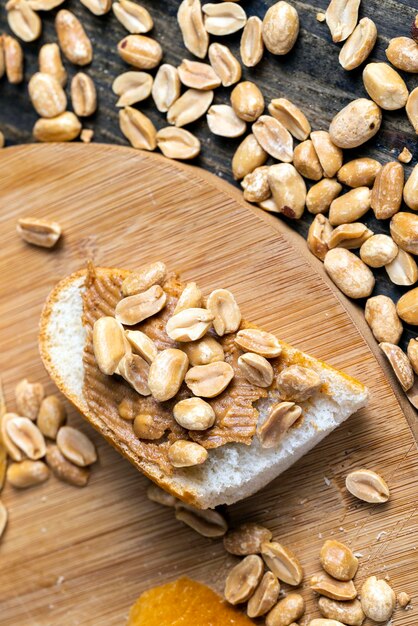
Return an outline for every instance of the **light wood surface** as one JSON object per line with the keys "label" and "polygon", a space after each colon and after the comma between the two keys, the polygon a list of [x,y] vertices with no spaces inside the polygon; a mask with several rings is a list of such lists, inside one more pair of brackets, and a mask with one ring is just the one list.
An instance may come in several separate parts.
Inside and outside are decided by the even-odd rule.
{"label": "light wood surface", "polygon": [[[418,599],[418,523],[416,512],[418,497],[418,457],[415,441],[390,385],[370,349],[329,286],[294,243],[240,202],[237,192],[206,173],[129,149],[105,146],[45,145],[6,149],[0,153],[0,186],[1,192],[0,311],[1,371],[10,410],[14,408],[13,387],[22,376],[45,383],[48,392],[53,392],[37,352],[37,326],[42,304],[49,290],[62,277],[84,265],[90,257],[98,264],[134,268],[146,261],[160,258],[208,291],[217,285],[232,288],[246,318],[368,383],[372,394],[369,407],[355,415],[294,467],[255,496],[228,509],[231,524],[257,520],[272,528],[275,537],[296,551],[305,567],[305,581],[319,569],[318,553],[323,540],[332,535],[362,554],[358,584],[368,575],[389,576],[396,591],[407,591]],[[11,519],[0,547],[0,622],[2,626],[123,626],[130,605],[144,589],[185,574],[221,590],[227,570],[236,560],[224,552],[221,542],[204,539],[172,518],[174,513],[145,499],[146,480],[92,431],[71,409],[70,422],[83,428],[96,441],[100,458],[87,488],[80,490],[51,479],[44,485],[22,493],[6,487],[2,495]],[[393,495],[386,506],[372,506],[357,502],[344,490],[344,478],[348,470],[362,466],[377,470],[387,479]],[[53,218],[62,223],[65,235],[57,249],[49,252],[26,245],[15,234],[16,218],[25,215]],[[394,626],[417,624],[416,610],[396,612]],[[308,602],[307,616],[317,616],[313,595],[306,586],[302,592]]]}

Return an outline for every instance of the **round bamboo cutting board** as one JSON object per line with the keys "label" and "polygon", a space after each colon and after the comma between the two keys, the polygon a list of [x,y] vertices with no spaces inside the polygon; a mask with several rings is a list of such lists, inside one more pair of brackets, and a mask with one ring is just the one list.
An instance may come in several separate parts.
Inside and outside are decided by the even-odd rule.
{"label": "round bamboo cutting board", "polygon": [[[336,295],[285,232],[271,226],[241,200],[239,193],[210,174],[123,147],[71,145],[35,145],[0,151],[1,227],[0,271],[1,279],[0,315],[1,369],[9,411],[14,409],[13,386],[23,377],[45,383],[48,394],[54,391],[37,354],[37,324],[45,296],[58,280],[92,260],[101,265],[135,268],[148,261],[162,259],[189,280],[196,280],[207,294],[214,286],[232,289],[246,318],[370,385],[371,396],[368,408],[358,413],[295,466],[255,496],[228,509],[231,524],[256,520],[271,528],[275,537],[296,551],[304,566],[307,616],[316,617],[315,600],[306,583],[319,568],[318,553],[324,539],[333,535],[361,554],[358,589],[366,575],[389,576],[394,588],[418,597],[418,517],[418,457],[415,441],[389,382],[364,339]],[[221,542],[202,538],[173,518],[173,512],[145,499],[147,481],[70,409],[70,423],[81,427],[97,444],[100,460],[93,470],[90,485],[81,490],[51,479],[42,486],[21,493],[6,486],[1,496],[9,510],[9,524],[0,547],[0,601],[2,626],[123,626],[131,604],[144,589],[185,574],[221,590],[226,572],[236,560],[224,551]],[[393,492],[388,505],[374,506],[356,502],[343,487],[347,471],[364,466],[381,472]],[[48,251],[23,244],[14,231],[18,216],[53,218],[63,224],[64,238],[55,250]],[[393,624],[411,626],[417,622],[416,611],[397,610]]]}

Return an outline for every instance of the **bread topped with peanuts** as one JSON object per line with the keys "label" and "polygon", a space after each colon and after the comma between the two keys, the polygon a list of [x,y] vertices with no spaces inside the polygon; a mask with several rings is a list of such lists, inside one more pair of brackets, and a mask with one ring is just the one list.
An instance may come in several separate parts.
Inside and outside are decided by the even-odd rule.
{"label": "bread topped with peanuts", "polygon": [[204,297],[196,282],[184,283],[161,262],[155,262],[135,272],[90,266],[62,280],[49,295],[42,313],[40,328],[40,352],[47,370],[59,388],[95,428],[124,456],[153,481],[182,500],[203,509],[233,503],[257,491],[289,467],[348,417],[367,403],[368,391],[361,383],[293,347],[242,319],[240,308],[230,290],[218,289]]}

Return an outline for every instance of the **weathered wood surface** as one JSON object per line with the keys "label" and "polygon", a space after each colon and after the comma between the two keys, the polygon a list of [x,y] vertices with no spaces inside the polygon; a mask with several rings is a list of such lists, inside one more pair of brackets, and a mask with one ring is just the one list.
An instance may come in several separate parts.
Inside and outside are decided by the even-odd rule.
{"label": "weathered wood surface", "polygon": [[[197,280],[206,294],[217,285],[233,289],[245,317],[366,382],[371,390],[370,406],[353,417],[300,462],[257,495],[228,509],[231,522],[258,521],[273,529],[274,536],[297,552],[305,568],[305,585],[302,592],[308,603],[307,618],[317,616],[314,598],[307,585],[308,577],[319,570],[318,553],[324,539],[334,535],[362,554],[357,586],[369,575],[388,576],[397,591],[405,590],[414,598],[414,611],[396,610],[395,626],[414,626],[417,622],[418,449],[386,376],[333,291],[286,237],[242,205],[241,195],[208,174],[121,147],[60,145],[7,149],[0,153],[0,186],[2,193],[0,268],[0,314],[1,370],[9,409],[14,409],[13,388],[22,376],[45,383],[48,394],[54,390],[44,370],[37,349],[37,323],[46,294],[61,277],[85,264],[87,257],[101,264],[135,267],[149,259],[163,258],[171,267],[180,269],[186,279]],[[205,539],[173,519],[173,512],[145,499],[146,480],[70,409],[70,421],[92,436],[98,447],[100,460],[86,489],[79,490],[54,480],[24,493],[6,487],[2,495],[11,517],[0,548],[0,624],[4,626],[123,626],[130,605],[144,589],[186,574],[222,590],[226,571],[237,561],[223,551],[222,542]],[[363,466],[379,471],[389,483],[393,495],[386,506],[372,506],[355,501],[343,487],[347,471]],[[14,234],[17,217],[29,213],[37,217],[52,216],[62,223],[65,235],[57,250],[47,251],[26,245]]]}
{"label": "weathered wood surface", "polygon": [[[328,0],[313,2],[294,1],[299,12],[301,21],[301,32],[293,51],[285,57],[276,57],[266,53],[261,63],[253,69],[244,68],[243,78],[253,80],[261,87],[267,103],[273,97],[284,96],[294,101],[306,112],[314,129],[326,129],[335,113],[353,99],[366,95],[361,78],[362,68],[346,73],[338,62],[339,46],[332,43],[327,25],[316,20],[316,12],[325,10]],[[115,105],[116,97],[111,90],[112,79],[129,68],[120,60],[116,51],[117,42],[127,33],[112,14],[100,17],[93,16],[78,0],[67,0],[63,6],[73,10],[82,21],[94,45],[95,54],[93,62],[87,70],[98,86],[100,105],[98,113],[86,122],[85,126],[94,128],[96,142],[126,144],[119,130]],[[8,85],[4,78],[0,84],[0,127],[10,144],[31,142],[31,130],[37,118],[27,96],[27,79],[37,70],[37,55],[40,44],[56,40],[54,25],[56,10],[49,13],[42,13],[44,28],[42,39],[31,44],[24,44],[26,63],[26,82],[18,86]],[[418,8],[415,0],[363,0],[359,17],[368,16],[375,21],[379,34],[378,43],[369,60],[386,60],[384,51],[390,38],[409,34],[410,24]],[[376,157],[383,162],[394,159],[406,144],[414,155],[414,161],[404,168],[408,174],[418,158],[417,138],[408,122],[404,111],[384,112],[384,123],[377,137],[358,151],[347,151],[346,159],[359,155]],[[164,49],[164,61],[177,65],[183,57],[192,58],[184,48],[175,15],[181,0],[140,0],[149,9],[154,19],[155,27],[152,33],[161,43]],[[231,140],[210,135],[204,118],[189,127],[202,140],[203,151],[195,163],[233,183],[230,167],[231,156],[241,139]],[[396,287],[389,282],[385,270],[378,270],[375,293],[385,293],[397,300],[406,289]],[[273,1],[248,0],[241,2],[248,14],[262,17]],[[165,125],[164,115],[158,112],[150,99],[138,105],[160,128]],[[365,221],[375,233],[388,232],[388,222],[377,221],[370,212]],[[298,222],[291,225],[305,236],[312,216],[307,214]],[[240,33],[219,40],[228,43],[233,51],[238,54]],[[217,89],[215,103],[228,103],[230,89]],[[0,29],[8,30],[3,2],[0,11]],[[418,76],[405,75],[410,90],[418,85]],[[406,329],[403,344],[417,333],[415,328]],[[70,77],[78,70],[66,62]]]}

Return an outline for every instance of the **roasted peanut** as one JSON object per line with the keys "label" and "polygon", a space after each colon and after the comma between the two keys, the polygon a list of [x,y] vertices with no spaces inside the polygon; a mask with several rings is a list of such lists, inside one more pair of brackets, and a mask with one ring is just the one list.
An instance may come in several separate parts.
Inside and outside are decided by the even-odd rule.
{"label": "roasted peanut", "polygon": [[383,295],[378,295],[367,300],[365,308],[365,318],[372,331],[374,336],[378,342],[388,342],[394,344],[398,344],[403,331],[403,327],[397,314],[395,305],[391,298]]}
{"label": "roasted peanut", "polygon": [[333,281],[345,295],[354,299],[368,297],[373,290],[375,282],[374,276],[369,268],[361,260],[348,250],[341,248],[335,248],[327,253],[324,260],[324,266],[327,273]]}
{"label": "roasted peanut", "polygon": [[370,19],[366,17],[361,19],[352,33],[348,38],[341,49],[339,56],[339,62],[345,70],[351,70],[360,66],[369,56],[376,42],[377,36],[377,29],[375,23]]}
{"label": "roasted peanut", "polygon": [[225,584],[224,594],[227,601],[231,604],[236,605],[247,601],[252,595],[260,582],[263,575],[264,567],[262,559],[256,555],[249,555],[237,564],[228,574]]}
{"label": "roasted peanut", "polygon": [[252,130],[257,140],[270,156],[285,163],[290,163],[293,159],[293,140],[291,135],[287,129],[276,119],[270,116],[262,115],[253,125]]}
{"label": "roasted peanut", "polygon": [[342,190],[342,185],[335,179],[329,178],[325,178],[311,187],[307,193],[306,198],[306,207],[309,212],[315,215],[325,213],[329,208],[333,200],[339,195]]}
{"label": "roasted peanut", "polygon": [[328,242],[333,230],[327,218],[323,214],[318,214],[312,222],[308,232],[307,243],[309,250],[318,258],[323,261],[329,249]]}
{"label": "roasted peanut", "polygon": [[398,161],[393,161],[384,165],[382,169],[378,172],[373,186],[371,198],[371,206],[377,219],[386,219],[391,217],[399,211],[402,201],[402,195],[404,184],[404,172],[403,167]]}
{"label": "roasted peanut", "polygon": [[26,0],[9,0],[5,6],[7,13],[7,19],[9,26],[13,33],[25,42],[31,42],[35,40],[40,36],[42,29],[42,22],[38,14],[34,11]]}
{"label": "roasted peanut", "polygon": [[354,30],[357,24],[360,0],[331,0],[325,14],[327,24],[331,33],[333,42],[341,42],[348,38]]}
{"label": "roasted peanut", "polygon": [[329,131],[331,139],[335,145],[341,148],[354,148],[360,146],[374,136],[379,130],[382,120],[382,112],[378,105],[372,101],[364,98],[360,98],[353,101],[341,110],[333,119],[330,126]]}
{"label": "roasted peanut", "polygon": [[0,426],[1,440],[7,452],[7,454],[13,461],[20,462],[25,458],[23,451],[16,445],[8,433],[7,426],[8,422],[17,417],[20,417],[14,413],[7,412],[4,413],[0,422]]}
{"label": "roasted peanut", "polygon": [[268,174],[269,166],[262,166],[257,168],[251,173],[246,175],[241,183],[244,190],[243,195],[245,200],[252,202],[261,202],[271,196],[271,192],[268,180]]}
{"label": "roasted peanut", "polygon": [[398,247],[390,236],[382,234],[376,234],[378,235],[373,235],[362,244],[360,250],[360,258],[370,267],[377,268],[382,267],[392,262],[396,257],[398,253]]}
{"label": "roasted peanut", "polygon": [[140,5],[130,0],[119,0],[119,2],[114,2],[112,6],[113,12],[120,23],[132,34],[143,34],[149,32],[153,27],[153,21],[151,16],[147,9]]}
{"label": "roasted peanut", "polygon": [[167,127],[158,131],[156,137],[158,147],[167,158],[186,160],[195,158],[200,152],[201,146],[200,141],[190,132],[182,128],[171,127]]}
{"label": "roasted peanut", "polygon": [[175,308],[173,313],[176,314],[186,309],[191,308],[201,308],[203,300],[201,291],[195,282],[190,282],[185,285],[185,287],[179,297]]}
{"label": "roasted peanut", "polygon": [[28,488],[45,482],[49,477],[49,469],[47,465],[41,461],[24,460],[20,463],[11,463],[7,470],[7,481],[14,487],[20,489]]}
{"label": "roasted peanut", "polygon": [[219,43],[212,43],[209,47],[208,53],[210,63],[214,71],[219,78],[223,86],[226,87],[233,85],[241,79],[242,71],[240,63],[232,53],[228,47]]}
{"label": "roasted peanut", "polygon": [[78,487],[85,487],[89,479],[90,473],[89,468],[76,466],[64,457],[56,445],[52,445],[47,448],[46,455],[46,461],[53,473],[58,479]]}
{"label": "roasted peanut", "polygon": [[140,439],[151,440],[157,440],[161,438],[164,434],[166,429],[162,424],[156,422],[153,416],[149,414],[145,413],[140,413],[135,416],[133,423],[133,431],[136,436]]}
{"label": "roasted peanut", "polygon": [[228,529],[228,526],[226,521],[220,513],[215,510],[205,509],[207,510],[200,510],[180,502],[175,506],[175,518],[186,524],[201,535],[207,537],[219,537],[224,535]]}
{"label": "roasted peanut", "polygon": [[[15,416],[7,420],[5,427],[7,435],[10,440],[17,448],[23,452],[24,456],[32,460],[37,460],[45,456],[46,448],[44,437],[38,427],[27,417]],[[5,444],[7,448],[7,442]]]}
{"label": "roasted peanut", "polygon": [[129,325],[135,325],[148,318],[158,313],[166,305],[166,294],[160,285],[154,285],[147,290],[132,296],[128,296],[119,301],[115,309],[115,319],[122,324]]}
{"label": "roasted peanut", "polygon": [[178,424],[184,428],[190,430],[205,430],[213,426],[215,419],[215,413],[211,405],[200,398],[187,398],[174,405],[173,412],[174,417]]}
{"label": "roasted peanut", "polygon": [[11,84],[20,84],[23,80],[23,74],[24,56],[22,48],[19,42],[14,37],[4,34],[2,37],[3,42],[4,62],[7,79]]}
{"label": "roasted peanut", "polygon": [[371,470],[364,469],[360,469],[351,472],[347,475],[345,483],[347,489],[352,495],[361,500],[366,502],[375,504],[387,502],[390,495],[389,489],[387,484],[379,474]]}
{"label": "roasted peanut", "polygon": [[83,5],[91,11],[94,15],[99,16],[103,15],[110,11],[112,4],[111,0],[80,0]]}
{"label": "roasted peanut", "polygon": [[263,166],[268,157],[268,154],[261,146],[253,134],[248,134],[238,147],[232,159],[232,172],[235,179],[239,180],[243,178],[248,174],[254,171],[258,167]]}
{"label": "roasted peanut", "polygon": [[154,398],[161,402],[168,400],[175,396],[179,389],[185,377],[188,366],[188,357],[182,350],[174,349],[167,349],[158,353],[151,365],[149,374],[148,385]]}
{"label": "roasted peanut", "polygon": [[163,54],[160,44],[155,40],[147,36],[134,34],[127,36],[118,43],[118,52],[121,58],[127,63],[138,69],[144,70],[154,68],[159,65]]}
{"label": "roasted peanut", "polygon": [[278,542],[264,542],[261,547],[261,554],[266,564],[269,568],[277,577],[281,581],[293,586],[297,586],[302,582],[303,576],[303,571],[299,560],[293,552]]}
{"label": "roasted peanut", "polygon": [[251,384],[262,387],[268,387],[272,384],[274,373],[271,364],[262,356],[250,352],[242,354],[238,359],[238,367],[241,373]]}
{"label": "roasted peanut", "polygon": [[125,335],[129,342],[131,346],[133,351],[144,359],[150,364],[154,360],[158,353],[158,350],[155,344],[144,332],[138,331],[126,330]]}
{"label": "roasted peanut", "polygon": [[278,119],[295,138],[301,141],[306,140],[311,132],[311,127],[309,121],[300,109],[290,101],[284,98],[279,98],[277,99],[273,99],[268,106],[268,110],[270,115]]}
{"label": "roasted peanut", "polygon": [[269,52],[276,55],[285,55],[293,48],[299,33],[299,17],[295,8],[283,0],[281,0],[271,6],[267,11],[263,20],[263,29],[262,31],[264,43]]}
{"label": "roasted peanut", "polygon": [[213,91],[203,91],[192,89],[187,89],[170,107],[167,114],[167,120],[169,124],[173,124],[178,127],[182,127],[195,121],[205,114],[211,105],[214,95]]}
{"label": "roasted peanut", "polygon": [[189,467],[203,464],[208,459],[208,451],[202,446],[194,442],[186,440],[177,440],[168,448],[168,459],[173,466],[177,468]]}
{"label": "roasted peanut", "polygon": [[92,62],[93,54],[93,50],[92,45],[81,23],[74,14],[67,10],[63,9],[57,13],[55,21],[55,26],[60,47],[63,53],[68,60],[76,65],[84,66]]}
{"label": "roasted peanut", "polygon": [[213,134],[224,137],[235,138],[240,136],[246,132],[246,123],[236,115],[235,111],[231,106],[223,104],[219,104],[217,105],[212,105],[207,112],[207,124],[209,129]]}
{"label": "roasted peanut", "polygon": [[406,84],[400,75],[389,65],[385,63],[368,63],[363,71],[363,82],[366,90],[370,97],[382,108],[386,110],[394,110],[402,108],[406,105],[409,93]]}
{"label": "roasted peanut", "polygon": [[397,596],[397,601],[399,605],[401,608],[405,608],[409,605],[411,601],[411,597],[405,592],[400,592]]}
{"label": "roasted peanut", "polygon": [[147,396],[152,395],[147,383],[149,374],[149,363],[143,358],[137,354],[129,353],[124,356],[119,363],[116,373],[122,376],[131,386],[139,394],[143,396]]}
{"label": "roasted peanut", "polygon": [[306,140],[297,145],[294,150],[293,160],[293,164],[299,173],[306,178],[317,181],[323,177],[323,171],[314,147],[311,140]]}
{"label": "roasted peanut", "polygon": [[418,86],[410,93],[406,106],[406,110],[408,118],[415,131],[416,134],[418,134]]}
{"label": "roasted peanut", "polygon": [[418,373],[418,339],[416,338],[411,338],[408,344],[407,351],[407,355],[411,364],[412,367],[415,373]]}
{"label": "roasted peanut", "polygon": [[328,618],[328,620],[336,620],[350,626],[362,626],[365,616],[361,606],[361,602],[356,599],[343,602],[334,600],[324,597],[320,597],[318,601],[318,607],[324,618]]}
{"label": "roasted peanut", "polygon": [[49,248],[53,247],[60,238],[62,231],[59,223],[43,219],[29,218],[20,218],[16,229],[21,238],[28,243],[42,247]]}
{"label": "roasted peanut", "polygon": [[65,86],[67,79],[67,73],[62,63],[59,46],[55,43],[44,44],[40,49],[39,54],[39,66],[40,72],[49,74],[58,80],[61,86]]}
{"label": "roasted peanut", "polygon": [[289,625],[302,617],[305,611],[305,603],[303,598],[300,594],[294,593],[288,593],[285,597],[281,599],[269,613],[266,618],[266,626],[289,626]]}
{"label": "roasted peanut", "polygon": [[36,420],[41,404],[45,394],[43,385],[40,383],[31,383],[26,379],[22,379],[17,385],[15,389],[15,396],[16,406],[19,414],[32,420],[32,421]]}
{"label": "roasted peanut", "polygon": [[155,285],[162,285],[166,277],[167,271],[165,264],[159,261],[145,265],[138,270],[138,271],[130,273],[124,280],[122,284],[122,292],[124,296],[130,296],[139,294],[146,291],[151,287]]}
{"label": "roasted peanut", "polygon": [[159,504],[163,506],[171,507],[175,507],[177,501],[178,502],[177,498],[162,489],[155,484],[151,482],[147,489],[147,495],[148,499]]}
{"label": "roasted peanut", "polygon": [[314,591],[328,598],[342,601],[353,600],[357,595],[357,591],[352,580],[348,581],[340,581],[335,579],[324,572],[312,577],[310,581],[310,588]]}
{"label": "roasted peanut", "polygon": [[225,289],[215,289],[208,297],[206,303],[207,308],[213,316],[213,326],[216,333],[220,336],[236,332],[240,326],[241,320],[241,313],[238,305],[232,293]]}
{"label": "roasted peanut", "polygon": [[221,344],[212,337],[207,336],[195,342],[185,343],[182,347],[187,355],[192,366],[205,365],[218,361],[224,361],[224,352]]}
{"label": "roasted peanut", "polygon": [[418,325],[418,287],[409,291],[402,296],[399,300],[397,304],[397,312],[400,318],[407,323],[414,325]]}
{"label": "roasted peanut", "polygon": [[201,308],[190,308],[173,315],[168,321],[166,325],[166,331],[168,336],[175,341],[186,342],[198,340],[203,337],[209,329],[214,319],[214,314],[209,310]]}
{"label": "roasted peanut", "polygon": [[418,215],[407,212],[399,212],[392,217],[390,224],[390,232],[395,243],[403,250],[412,254],[418,254]]}
{"label": "roasted peanut", "polygon": [[356,249],[361,247],[368,239],[372,237],[373,232],[363,224],[356,221],[355,223],[343,224],[335,228],[330,235],[328,241],[328,248],[331,249],[337,247],[349,249]]}
{"label": "roasted peanut", "polygon": [[350,187],[355,188],[365,186],[372,187],[376,177],[383,167],[378,161],[367,157],[362,158],[358,158],[348,162],[341,167],[337,174],[337,177],[340,182]]}
{"label": "roasted peanut", "polygon": [[280,584],[276,577],[272,572],[268,571],[264,575],[262,579],[248,603],[247,608],[247,615],[252,618],[264,615],[276,604],[279,594],[280,588]]}
{"label": "roasted peanut", "polygon": [[388,583],[382,579],[377,579],[376,576],[370,576],[361,587],[361,603],[363,611],[367,617],[377,622],[385,622],[390,619],[394,611],[396,603],[396,598],[395,593]]}
{"label": "roasted peanut", "polygon": [[282,213],[287,217],[293,219],[299,219],[302,215],[304,211],[306,198],[306,186],[305,182],[294,166],[289,163],[280,163],[270,167],[268,174],[268,181],[278,212]]}
{"label": "roasted peanut", "polygon": [[58,142],[71,141],[79,136],[82,128],[81,124],[77,117],[72,112],[66,111],[53,118],[47,119],[42,118],[37,120],[33,128],[33,135],[35,139],[41,142]]}
{"label": "roasted peanut", "polygon": [[325,131],[315,131],[311,133],[310,138],[312,142],[319,161],[326,177],[331,178],[340,170],[343,162],[343,154],[341,149],[334,144],[329,133]]}
{"label": "roasted peanut", "polygon": [[73,78],[71,82],[71,99],[73,108],[77,116],[82,117],[91,116],[96,111],[97,105],[97,95],[95,86],[93,81],[86,73],[78,72]]}
{"label": "roasted peanut", "polygon": [[259,554],[261,551],[261,547],[262,543],[271,541],[272,535],[271,531],[263,526],[255,523],[248,523],[241,525],[235,529],[230,530],[224,537],[223,542],[225,550],[231,554],[239,556],[244,556],[252,554]]}
{"label": "roasted peanut", "polygon": [[298,420],[302,413],[302,409],[293,402],[281,402],[273,405],[265,422],[257,428],[257,434],[263,448],[270,448],[277,447],[281,442],[293,424]]}
{"label": "roasted peanut", "polygon": [[115,372],[120,361],[125,353],[125,344],[123,328],[121,324],[112,317],[104,316],[95,321],[93,331],[93,347],[96,361],[99,368],[104,374],[111,375]]}
{"label": "roasted peanut", "polygon": [[335,226],[356,221],[360,218],[370,209],[371,201],[371,190],[367,187],[357,187],[338,197],[330,204],[329,218],[331,225]]}
{"label": "roasted peanut", "polygon": [[173,66],[169,64],[162,64],[159,68],[155,77],[152,88],[152,96],[157,109],[161,112],[167,112],[175,101],[179,98],[181,87],[177,69]]}
{"label": "roasted peanut", "polygon": [[68,426],[64,426],[59,429],[57,436],[57,446],[61,453],[71,462],[80,467],[84,467],[93,464],[97,459],[97,453],[94,445],[86,435],[77,429]]}
{"label": "roasted peanut", "polygon": [[322,566],[327,573],[334,578],[341,581],[348,581],[353,579],[358,569],[358,560],[347,546],[336,540],[327,540],[323,545],[320,552],[320,561]]}
{"label": "roasted peanut", "polygon": [[228,386],[234,375],[234,369],[227,363],[220,361],[190,368],[185,377],[186,384],[194,395],[204,397],[211,398],[220,394]]}
{"label": "roasted peanut", "polygon": [[241,29],[245,26],[247,19],[244,9],[240,6],[231,2],[225,2],[221,3],[208,3],[203,5],[202,10],[204,14],[204,25],[207,32],[214,35],[221,36],[229,35]]}
{"label": "roasted peanut", "polygon": [[260,90],[255,83],[249,81],[245,81],[240,83],[232,90],[230,98],[232,107],[239,118],[247,122],[252,122],[258,119],[262,113],[265,107],[264,98]]}
{"label": "roasted peanut", "polygon": [[409,149],[405,146],[404,146],[400,153],[398,155],[398,161],[405,164],[410,163],[413,157],[413,156]]}
{"label": "roasted peanut", "polygon": [[[379,344],[379,346],[386,356],[396,377],[401,385],[404,391],[406,391],[411,388],[414,382],[414,374],[410,363],[407,357],[399,346],[387,342],[383,342]],[[400,312],[399,301],[397,310],[400,317],[406,321],[404,316],[403,318]]]}
{"label": "roasted peanut", "polygon": [[249,328],[238,331],[234,342],[243,350],[256,353],[267,358],[279,357],[282,351],[282,347],[279,340],[272,334],[262,330]]}
{"label": "roasted peanut", "polygon": [[128,106],[119,111],[119,124],[122,132],[134,148],[148,150],[155,150],[157,143],[157,131],[150,119],[141,112],[131,107]]}
{"label": "roasted peanut", "polygon": [[177,18],[182,34],[185,47],[193,54],[199,58],[204,58],[207,52],[209,43],[209,36],[203,22],[203,18],[200,0],[183,0],[178,8]]}
{"label": "roasted peanut", "polygon": [[385,52],[388,59],[396,68],[407,72],[416,73],[418,72],[418,45],[412,38],[404,37],[398,37],[390,40],[389,45]]}
{"label": "roasted peanut", "polygon": [[210,90],[218,87],[222,82],[211,65],[205,63],[183,59],[177,70],[181,83],[187,87],[202,90]]}
{"label": "roasted peanut", "polygon": [[418,211],[418,165],[415,165],[404,187],[403,193],[403,197],[406,204],[409,208],[413,210]]}
{"label": "roasted peanut", "polygon": [[306,400],[316,393],[320,388],[322,383],[320,377],[313,369],[297,365],[291,365],[281,371],[277,378],[276,385],[283,400],[300,402]]}
{"label": "roasted peanut", "polygon": [[262,32],[263,27],[262,22],[258,16],[251,16],[247,21],[242,34],[240,45],[240,52],[242,61],[246,67],[254,67],[261,61],[264,51],[264,44]]}
{"label": "roasted peanut", "polygon": [[43,399],[39,409],[37,420],[37,425],[44,436],[53,439],[55,439],[60,428],[65,422],[66,418],[66,410],[60,398],[54,395],[49,395]]}

